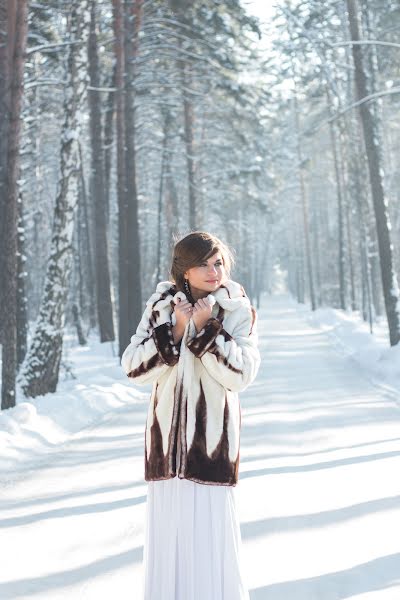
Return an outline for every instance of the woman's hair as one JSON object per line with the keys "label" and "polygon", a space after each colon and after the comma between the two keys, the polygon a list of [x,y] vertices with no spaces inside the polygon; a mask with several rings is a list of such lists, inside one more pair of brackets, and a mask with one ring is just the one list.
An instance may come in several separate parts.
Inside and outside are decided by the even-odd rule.
{"label": "woman's hair", "polygon": [[171,280],[175,283],[178,290],[184,291],[184,274],[187,270],[204,262],[219,251],[221,254],[226,274],[226,278],[230,279],[230,273],[235,261],[233,254],[229,247],[216,236],[204,231],[194,231],[175,242],[172,255],[172,260],[170,272]]}

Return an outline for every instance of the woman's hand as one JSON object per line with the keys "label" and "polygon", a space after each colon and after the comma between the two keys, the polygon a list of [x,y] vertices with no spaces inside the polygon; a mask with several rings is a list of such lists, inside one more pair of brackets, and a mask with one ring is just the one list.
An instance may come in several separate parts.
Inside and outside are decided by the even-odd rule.
{"label": "woman's hand", "polygon": [[174,338],[175,345],[183,336],[186,325],[192,316],[193,308],[191,303],[187,301],[184,301],[178,298],[178,303],[174,306],[174,311],[176,318],[176,324],[172,327]]}
{"label": "woman's hand", "polygon": [[193,308],[193,321],[196,327],[197,333],[201,330],[207,321],[212,315],[212,306],[208,300],[204,298],[200,298],[196,303]]}

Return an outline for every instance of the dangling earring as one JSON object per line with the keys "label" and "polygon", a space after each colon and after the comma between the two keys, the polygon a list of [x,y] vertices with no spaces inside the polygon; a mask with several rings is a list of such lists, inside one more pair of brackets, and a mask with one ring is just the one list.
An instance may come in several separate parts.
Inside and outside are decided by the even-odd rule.
{"label": "dangling earring", "polygon": [[184,286],[186,291],[189,297],[190,296],[191,296],[190,290],[189,286],[188,281],[187,279],[184,279]]}
{"label": "dangling earring", "polygon": [[188,299],[191,304],[194,305],[195,303],[195,301],[191,293],[188,280],[186,279],[184,279],[184,285],[186,292],[187,299]]}

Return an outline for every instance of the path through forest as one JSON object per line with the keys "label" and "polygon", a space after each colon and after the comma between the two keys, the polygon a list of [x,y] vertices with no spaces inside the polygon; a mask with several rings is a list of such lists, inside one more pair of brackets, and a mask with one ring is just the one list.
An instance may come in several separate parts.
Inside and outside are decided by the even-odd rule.
{"label": "path through forest", "polygon": [[[333,600],[349,598],[360,600],[399,600],[400,591],[400,399],[370,381],[363,370],[332,347],[328,334],[311,327],[288,295],[268,296],[259,311],[259,330],[262,364],[256,381],[241,396],[243,420],[240,481],[236,489],[243,539],[243,558],[252,600]],[[70,438],[25,475],[1,489],[1,544],[0,599],[81,600],[139,600],[146,490],[143,480],[143,436],[147,393],[143,402],[107,413],[101,421]]]}

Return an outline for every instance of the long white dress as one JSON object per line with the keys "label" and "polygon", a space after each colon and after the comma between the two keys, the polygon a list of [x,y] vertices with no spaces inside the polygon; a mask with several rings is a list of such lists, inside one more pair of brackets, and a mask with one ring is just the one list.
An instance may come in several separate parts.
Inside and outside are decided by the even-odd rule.
{"label": "long white dress", "polygon": [[143,562],[144,590],[144,600],[249,600],[249,594],[244,581],[241,566],[241,535],[236,506],[235,488],[231,486],[202,484],[175,477],[165,480],[148,482],[145,537]]}

